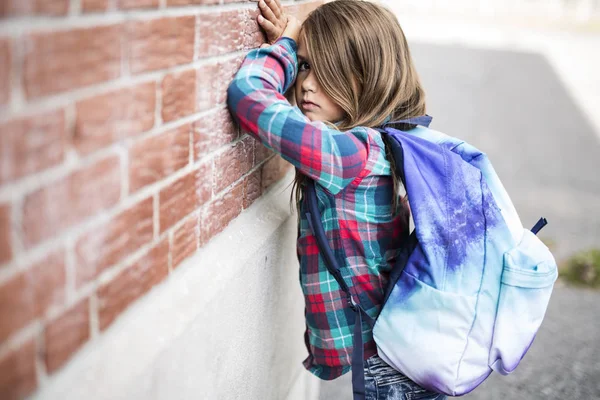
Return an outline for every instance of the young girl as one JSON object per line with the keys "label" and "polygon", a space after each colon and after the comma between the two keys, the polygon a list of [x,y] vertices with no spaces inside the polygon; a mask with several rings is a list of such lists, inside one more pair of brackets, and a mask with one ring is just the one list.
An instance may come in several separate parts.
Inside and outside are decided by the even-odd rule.
{"label": "young girl", "polygon": [[[386,145],[376,128],[387,122],[425,115],[425,96],[412,62],[407,43],[396,17],[387,9],[369,2],[357,0],[338,0],[323,5],[313,11],[302,25],[284,12],[279,0],[260,0],[258,22],[267,34],[269,43],[249,53],[228,90],[228,105],[235,118],[243,128],[296,167],[295,195],[300,214],[297,247],[300,265],[300,278],[306,304],[306,327],[305,339],[309,355],[303,365],[319,378],[330,380],[350,371],[353,346],[352,339],[354,314],[338,284],[328,271],[303,213],[304,207],[302,192],[308,179],[314,179],[324,227],[329,243],[341,265],[343,278],[360,304],[372,318],[376,318],[381,308],[388,277],[404,238],[408,237],[408,206],[399,200],[398,184],[386,155]],[[444,395],[425,390],[379,359],[370,327],[364,324],[363,329],[366,399],[445,399]],[[293,93],[297,106],[291,105],[284,95],[294,84]]]}

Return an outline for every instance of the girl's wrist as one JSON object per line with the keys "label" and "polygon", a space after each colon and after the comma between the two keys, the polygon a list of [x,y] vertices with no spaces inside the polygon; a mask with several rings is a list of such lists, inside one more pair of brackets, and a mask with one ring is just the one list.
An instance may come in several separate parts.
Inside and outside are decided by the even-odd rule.
{"label": "girl's wrist", "polygon": [[296,42],[298,42],[301,26],[300,22],[297,18],[292,16],[288,16],[288,20],[285,28],[281,36],[282,37],[287,37],[292,39]]}
{"label": "girl's wrist", "polygon": [[297,47],[297,42],[294,38],[286,36],[281,36],[281,37],[277,39],[276,43],[281,41],[286,40],[290,42],[293,46],[295,50]]}

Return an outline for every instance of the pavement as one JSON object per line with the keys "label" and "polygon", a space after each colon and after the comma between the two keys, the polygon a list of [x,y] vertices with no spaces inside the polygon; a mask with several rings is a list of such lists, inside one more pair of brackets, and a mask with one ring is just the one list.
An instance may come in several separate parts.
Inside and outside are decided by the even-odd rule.
{"label": "pavement", "polygon": [[[417,67],[428,95],[428,113],[434,117],[432,128],[466,140],[487,153],[513,201],[525,226],[532,226],[541,215],[549,219],[549,225],[540,232],[540,237],[548,243],[559,261],[580,249],[600,246],[600,57],[600,35],[586,32],[541,32],[521,27],[500,27],[449,23],[432,24],[405,16],[401,20],[409,41]],[[470,400],[521,399],[526,400],[576,399],[589,400],[600,399],[600,292],[571,287],[559,281],[555,288],[545,320],[533,345],[516,371],[507,378],[494,374],[474,392],[462,398]],[[351,400],[350,373],[336,380],[322,383],[320,400]]]}

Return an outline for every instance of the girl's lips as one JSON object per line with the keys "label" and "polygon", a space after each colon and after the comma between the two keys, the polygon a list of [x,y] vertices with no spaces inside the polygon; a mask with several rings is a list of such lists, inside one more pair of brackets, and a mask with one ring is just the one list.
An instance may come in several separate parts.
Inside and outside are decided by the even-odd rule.
{"label": "girl's lips", "polygon": [[319,108],[319,106],[311,102],[302,101],[302,103],[301,104],[303,109],[308,110],[315,110]]}

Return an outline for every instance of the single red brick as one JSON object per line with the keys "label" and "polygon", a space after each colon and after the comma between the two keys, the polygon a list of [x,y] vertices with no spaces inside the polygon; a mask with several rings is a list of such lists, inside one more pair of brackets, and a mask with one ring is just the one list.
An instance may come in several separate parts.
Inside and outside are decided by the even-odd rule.
{"label": "single red brick", "polygon": [[76,107],[76,123],[73,141],[79,152],[86,154],[106,146],[118,140],[138,134],[148,130],[154,126],[155,120],[156,86],[155,82],[146,82],[138,85],[117,90],[77,102]]}
{"label": "single red brick", "polygon": [[25,398],[37,388],[37,380],[35,367],[36,351],[35,341],[32,339],[5,355],[0,361],[0,391],[3,400],[16,400]]}
{"label": "single red brick", "polygon": [[30,117],[10,121],[0,125],[0,154],[2,154],[2,168],[0,172],[0,183],[12,181],[57,165],[64,161],[67,136],[64,113],[63,109]]}
{"label": "single red brick", "polygon": [[75,247],[77,263],[76,276],[76,283],[78,287],[97,277],[103,271],[109,267],[114,265],[144,245],[152,241],[153,235],[153,198],[148,198],[121,213],[107,223],[92,228],[78,240]]}
{"label": "single red brick", "polygon": [[206,210],[200,222],[200,241],[201,245],[205,245],[213,237],[220,232],[235,218],[241,213],[243,200],[243,193],[244,183],[241,182],[229,191],[221,198],[213,202]]}
{"label": "single red brick", "polygon": [[100,161],[77,171],[57,182],[53,183],[26,196],[24,202],[23,222],[24,244],[29,248],[47,239],[97,213],[115,205],[119,200],[121,192],[120,170],[119,159],[115,156]]}
{"label": "single red brick", "polygon": [[22,273],[8,281],[0,287],[0,319],[2,323],[0,326],[0,342],[4,341],[14,333],[24,327],[35,318],[34,311],[35,295],[33,291],[29,286],[27,280],[28,274]]}
{"label": "single red brick", "polygon": [[186,71],[167,75],[162,82],[162,118],[164,122],[172,121],[194,113],[196,105],[196,70]]}
{"label": "single red brick", "polygon": [[0,65],[3,66],[0,70],[0,106],[8,104],[10,100],[11,76],[12,65],[11,44],[10,40],[7,38],[0,38]]}
{"label": "single red brick", "polygon": [[249,207],[253,202],[261,196],[262,192],[262,173],[261,169],[258,169],[244,179],[244,187],[243,208],[245,209]]}
{"label": "single red brick", "polygon": [[34,98],[65,91],[115,79],[120,76],[121,68],[121,39],[122,27],[118,25],[112,25],[66,31],[37,33],[30,35],[26,40],[26,50],[24,66],[24,82],[27,98]]}
{"label": "single red brick", "polygon": [[262,163],[273,155],[276,154],[256,139],[255,147],[254,166],[256,166]]}
{"label": "single red brick", "polygon": [[191,125],[184,125],[173,130],[137,142],[130,150],[130,165],[129,170],[130,188],[130,192],[134,192],[139,189],[147,185],[154,183],[184,167],[189,163]]}
{"label": "single red brick", "polygon": [[68,13],[69,5],[69,0],[3,0],[0,4],[0,16],[13,16],[36,15],[63,16]]}
{"label": "single red brick", "polygon": [[0,328],[0,342],[2,342],[37,318],[42,316],[51,306],[61,304],[64,300],[64,294],[66,282],[64,252],[60,251],[48,255],[42,260],[14,277],[0,287]]}
{"label": "single red brick", "polygon": [[233,122],[227,109],[222,109],[215,111],[193,124],[194,159],[198,160],[206,156],[217,149],[233,141],[238,138],[238,128]]}
{"label": "single red brick", "polygon": [[280,180],[284,177],[291,167],[291,164],[286,161],[278,155],[277,155],[268,160],[262,168],[262,182],[263,192],[270,186],[274,183]]}
{"label": "single red brick", "polygon": [[90,338],[90,321],[89,298],[86,298],[60,316],[46,325],[45,330],[45,362],[48,373],[52,374],[65,364]]}
{"label": "single red brick", "polygon": [[86,13],[93,12],[97,12],[106,11],[108,7],[108,0],[81,0],[81,8],[82,12]]}
{"label": "single red brick", "polygon": [[133,302],[147,292],[154,286],[162,281],[168,274],[168,264],[169,244],[167,240],[164,240],[158,244],[146,255],[134,264],[122,272],[107,284],[98,289],[99,321],[100,329],[104,330]]}
{"label": "single red brick", "polygon": [[7,262],[11,260],[13,255],[11,242],[10,238],[12,229],[11,228],[11,220],[10,216],[11,212],[11,207],[7,204],[2,204],[0,207],[0,264]]}
{"label": "single red brick", "polygon": [[218,193],[239,179],[251,169],[253,165],[254,147],[255,140],[247,135],[245,138],[236,143],[236,145],[216,158],[215,161],[215,171],[214,192]]}
{"label": "single red brick", "polygon": [[157,8],[159,4],[159,0],[118,0],[118,4],[119,8],[123,9],[146,8]]}
{"label": "single red brick", "polygon": [[192,216],[189,220],[184,223],[181,227],[174,231],[171,250],[172,264],[173,269],[177,267],[181,262],[196,252],[198,248],[199,235],[198,224],[198,216]]}
{"label": "single red brick", "polygon": [[131,35],[129,39],[129,55],[131,72],[136,73],[167,68],[191,62],[194,55],[195,27],[195,16],[183,16],[181,17],[168,17],[146,21],[139,21],[131,22],[130,29]]}
{"label": "single red brick", "polygon": [[211,188],[212,176],[212,168],[211,161],[202,165],[196,170],[189,173],[161,191],[159,196],[160,212],[160,232],[162,233],[184,218],[199,207],[211,199],[212,192]]}

